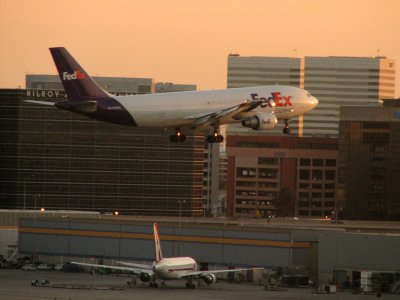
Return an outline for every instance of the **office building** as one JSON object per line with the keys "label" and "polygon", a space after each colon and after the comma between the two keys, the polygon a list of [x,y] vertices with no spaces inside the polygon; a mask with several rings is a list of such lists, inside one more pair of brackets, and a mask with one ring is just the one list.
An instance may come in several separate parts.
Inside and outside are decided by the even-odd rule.
{"label": "office building", "polygon": [[339,210],[343,210],[344,218],[359,219],[382,220],[387,219],[400,220],[400,186],[399,182],[400,174],[400,105],[395,106],[396,102],[392,102],[393,106],[381,107],[341,107],[340,114],[339,159],[338,189],[339,195]]}
{"label": "office building", "polygon": [[65,98],[63,91],[51,90],[24,90],[0,90],[1,118],[5,125],[0,128],[2,156],[1,171],[1,203],[3,208],[37,209],[42,207],[49,209],[88,210],[106,212],[118,211],[124,214],[163,215],[179,215],[194,216],[203,214],[203,188],[204,136],[188,136],[186,143],[182,144],[169,143],[169,132],[162,129],[145,129],[120,126],[96,121],[49,106],[42,106],[24,102],[23,99],[34,99],[53,102]]}
{"label": "office building", "polygon": [[336,183],[337,173],[336,168],[338,140],[334,138],[294,137],[232,136],[228,136],[227,150],[228,166],[227,215],[238,217],[266,217],[275,215],[288,216],[297,216],[330,217],[335,209],[336,193]]}
{"label": "office building", "polygon": [[395,88],[395,61],[384,57],[305,57],[304,68],[304,88],[319,99],[319,104],[314,110],[304,115],[304,125],[303,129],[304,135],[330,136],[337,137],[339,132],[339,110],[342,105],[351,106],[355,106],[376,105],[379,99],[390,98],[394,98]]}

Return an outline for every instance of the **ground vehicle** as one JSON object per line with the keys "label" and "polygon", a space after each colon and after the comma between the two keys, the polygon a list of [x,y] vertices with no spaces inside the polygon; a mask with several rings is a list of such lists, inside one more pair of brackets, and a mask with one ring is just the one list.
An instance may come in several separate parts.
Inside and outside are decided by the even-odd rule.
{"label": "ground vehicle", "polygon": [[41,264],[37,266],[37,270],[44,271],[48,271],[52,270],[52,266],[51,266],[47,264],[41,263],[43,264]]}
{"label": "ground vehicle", "polygon": [[36,271],[37,269],[35,265],[33,264],[27,264],[23,266],[22,269],[22,270],[27,271]]}

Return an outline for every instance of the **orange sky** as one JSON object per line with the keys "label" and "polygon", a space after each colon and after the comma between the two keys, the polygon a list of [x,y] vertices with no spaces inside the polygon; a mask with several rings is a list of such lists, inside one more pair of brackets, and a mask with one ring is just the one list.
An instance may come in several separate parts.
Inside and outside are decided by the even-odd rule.
{"label": "orange sky", "polygon": [[201,89],[226,88],[227,56],[231,51],[246,56],[294,56],[297,48],[297,56],[375,56],[379,53],[397,61],[396,96],[400,96],[400,1],[396,0],[278,0],[164,0],[100,0],[92,1],[80,0],[58,1],[36,0],[0,0],[0,88],[25,87],[25,74],[57,74],[48,49],[55,46],[65,46],[90,74],[104,76],[151,77],[158,81],[195,84]]}

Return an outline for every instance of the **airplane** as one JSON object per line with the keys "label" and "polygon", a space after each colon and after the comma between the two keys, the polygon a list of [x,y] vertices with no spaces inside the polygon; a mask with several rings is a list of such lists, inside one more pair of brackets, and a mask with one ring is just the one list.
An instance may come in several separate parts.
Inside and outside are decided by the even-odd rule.
{"label": "airplane", "polygon": [[212,143],[223,143],[223,136],[218,133],[219,125],[241,122],[243,126],[255,130],[266,130],[273,129],[280,120],[284,120],[285,126],[282,133],[290,134],[289,119],[299,116],[315,108],[318,103],[318,99],[305,90],[294,87],[280,85],[234,88],[222,90],[194,91],[115,96],[102,89],[71,55],[64,47],[52,47],[50,51],[67,95],[67,99],[56,103],[32,100],[25,101],[39,104],[54,105],[58,108],[85,115],[90,118],[121,125],[140,127],[175,128],[175,134],[170,135],[170,141],[176,143],[184,142],[187,138],[182,132],[182,128],[188,128],[192,130],[203,130],[212,127],[214,131],[207,136],[207,142]]}
{"label": "airplane", "polygon": [[172,280],[187,279],[186,286],[188,288],[195,288],[195,284],[193,283],[193,279],[203,280],[208,285],[212,284],[216,282],[216,278],[215,274],[220,273],[226,273],[262,269],[264,268],[246,268],[230,269],[206,271],[200,271],[196,262],[192,257],[163,257],[161,248],[160,237],[157,223],[153,223],[155,251],[155,259],[152,265],[139,264],[127,262],[117,261],[115,262],[122,266],[116,266],[96,264],[76,262],[72,261],[71,264],[81,265],[82,266],[104,268],[125,271],[129,271],[137,275],[142,282],[149,282],[149,286],[157,289],[158,285],[157,280],[164,280],[162,281]]}

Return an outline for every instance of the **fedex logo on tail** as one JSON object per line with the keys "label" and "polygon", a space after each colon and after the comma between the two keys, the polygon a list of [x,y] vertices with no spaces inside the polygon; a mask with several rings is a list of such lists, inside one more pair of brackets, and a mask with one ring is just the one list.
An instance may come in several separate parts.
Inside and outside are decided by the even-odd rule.
{"label": "fedex logo on tail", "polygon": [[77,70],[73,73],[71,74],[67,72],[63,72],[63,80],[80,80],[85,78],[85,74],[78,70]]}
{"label": "fedex logo on tail", "polygon": [[282,96],[280,92],[272,92],[270,97],[259,97],[257,93],[255,93],[251,94],[252,100],[259,101],[263,102],[260,106],[264,108],[268,106],[272,108],[273,107],[278,106],[276,107],[285,106],[292,106],[291,100],[293,96]]}

